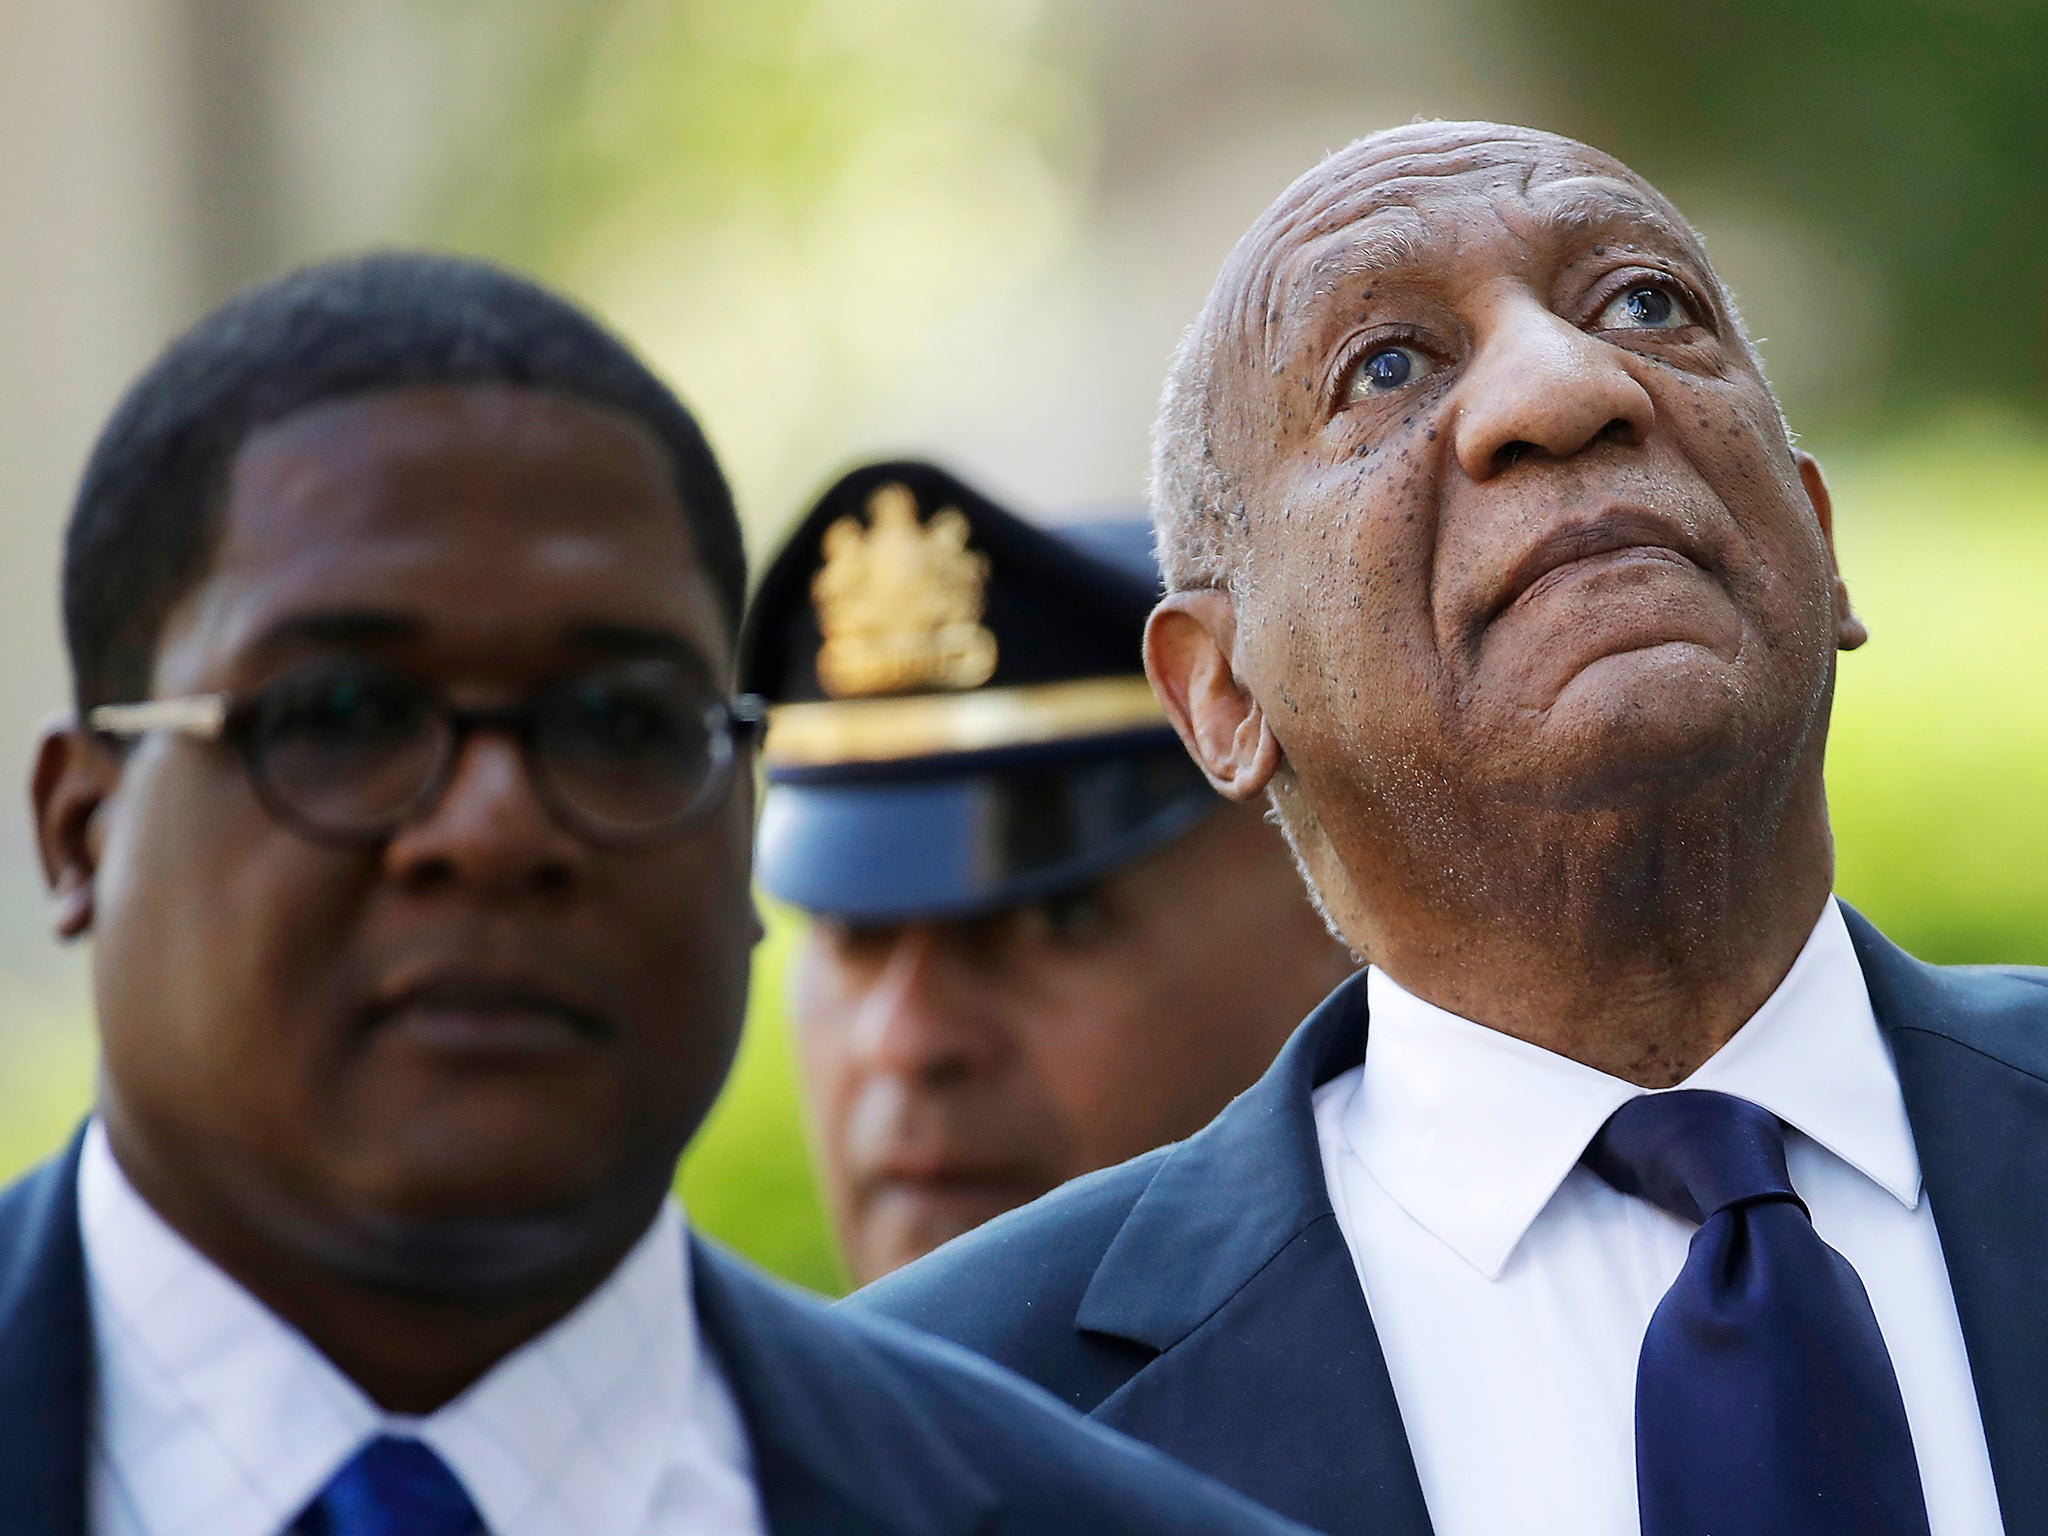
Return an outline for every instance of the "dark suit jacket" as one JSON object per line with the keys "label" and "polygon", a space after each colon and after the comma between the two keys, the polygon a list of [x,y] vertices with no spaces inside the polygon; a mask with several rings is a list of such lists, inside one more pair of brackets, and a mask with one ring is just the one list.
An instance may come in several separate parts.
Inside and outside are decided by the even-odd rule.
{"label": "dark suit jacket", "polygon": [[[1264,1078],[1191,1139],[1074,1182],[856,1294],[847,1308],[896,1318],[957,1341],[1031,1378],[1098,1420],[1149,1442],[1320,1531],[1425,1536],[1430,1526],[1377,1334],[1325,1186],[1312,1116],[1312,1090],[1362,1060],[1367,1027],[1363,976],[1347,981],[1307,1019]],[[1932,967],[1912,959],[1849,911],[1851,937],[1897,1066],[1970,1357],[2006,1530],[2048,1533],[2048,970]]]}
{"label": "dark suit jacket", "polygon": [[[700,1320],[733,1388],[748,1431],[770,1528],[779,1536],[1036,1536],[1051,1532],[1128,1533],[1137,1536],[1307,1536],[1144,1447],[1099,1430],[985,1361],[896,1325],[831,1314],[820,1304],[769,1280],[722,1252],[697,1242],[692,1260]],[[76,1198],[78,1144],[0,1195],[0,1532],[7,1536],[84,1536],[92,1346]]]}

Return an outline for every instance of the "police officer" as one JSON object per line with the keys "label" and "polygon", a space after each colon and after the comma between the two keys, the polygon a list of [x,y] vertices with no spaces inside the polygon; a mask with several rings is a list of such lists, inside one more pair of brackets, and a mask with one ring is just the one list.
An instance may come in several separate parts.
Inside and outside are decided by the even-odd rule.
{"label": "police officer", "polygon": [[765,573],[742,648],[745,685],[771,700],[758,874],[767,891],[811,916],[792,987],[794,1020],[827,1191],[851,1274],[864,1283],[1070,1178],[1191,1133],[1262,1072],[1300,1014],[1346,974],[1352,962],[1312,911],[1283,840],[1253,809],[1228,806],[1208,788],[1167,725],[1141,670],[1141,635],[1159,586],[1147,525],[1136,519],[1035,527],[928,463],[862,466],[830,487]]}

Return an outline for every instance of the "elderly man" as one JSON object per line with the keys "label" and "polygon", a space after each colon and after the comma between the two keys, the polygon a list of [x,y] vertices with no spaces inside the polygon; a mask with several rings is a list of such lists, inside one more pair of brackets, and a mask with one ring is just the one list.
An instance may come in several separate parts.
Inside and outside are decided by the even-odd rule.
{"label": "elderly man", "polygon": [[1224,795],[1273,803],[1330,922],[1376,963],[1312,1014],[1262,1082],[1189,1142],[1071,1186],[883,1283],[865,1304],[964,1340],[1090,1410],[1324,1529],[1417,1533],[1979,1533],[2048,1527],[2048,974],[1922,966],[1835,900],[1822,767],[1836,655],[1863,642],[1832,549],[1832,509],[1818,465],[1795,448],[1728,296],[1682,216],[1624,165],[1564,138],[1488,124],[1423,124],[1366,138],[1298,180],[1240,241],[1171,369],[1157,435],[1157,508],[1170,588],[1148,630],[1148,670],[1184,740]]}
{"label": "elderly man", "polygon": [[1255,807],[1221,801],[1183,751],[1142,674],[1142,634],[1160,585],[1149,526],[1136,518],[1035,527],[930,463],[862,465],[829,487],[768,568],[748,619],[741,682],[770,701],[757,878],[812,918],[796,963],[791,1005],[821,1170],[848,1269],[864,1283],[1068,1179],[1192,1133],[1263,1072],[1299,1017],[1353,967],[1306,902],[1283,841]]}
{"label": "elderly man", "polygon": [[681,1533],[1262,1532],[1267,1517],[965,1356],[794,1298],[690,1235],[667,1193],[677,1158],[721,1085],[739,1032],[756,923],[748,892],[754,703],[730,692],[744,561],[730,493],[692,417],[623,346],[562,300],[494,268],[443,258],[389,254],[314,269],[244,295],[175,343],[130,393],[94,450],[68,532],[63,598],[79,718],[46,734],[33,773],[34,808],[60,932],[95,935],[94,993],[104,1053],[98,1109],[68,1151],[0,1197],[0,1523],[11,1536],[677,1536]]}

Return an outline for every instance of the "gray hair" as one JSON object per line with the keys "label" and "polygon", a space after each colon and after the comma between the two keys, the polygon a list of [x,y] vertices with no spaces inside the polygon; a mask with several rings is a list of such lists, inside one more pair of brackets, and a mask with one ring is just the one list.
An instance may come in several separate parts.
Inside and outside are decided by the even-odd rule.
{"label": "gray hair", "polygon": [[1220,330],[1206,309],[1185,331],[1172,355],[1153,431],[1149,499],[1160,566],[1168,591],[1223,586],[1232,567],[1225,545],[1243,531],[1249,515],[1217,457],[1212,392]]}

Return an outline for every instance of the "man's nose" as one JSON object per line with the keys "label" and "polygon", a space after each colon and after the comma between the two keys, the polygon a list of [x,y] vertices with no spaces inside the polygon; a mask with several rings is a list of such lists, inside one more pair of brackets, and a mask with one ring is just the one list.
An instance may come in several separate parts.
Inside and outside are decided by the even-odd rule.
{"label": "man's nose", "polygon": [[398,831],[385,846],[386,868],[411,888],[462,887],[496,896],[555,895],[571,888],[589,861],[591,848],[552,818],[538,793],[520,744],[501,732],[480,730],[464,743],[442,795],[423,817]]}
{"label": "man's nose", "polygon": [[896,1076],[929,1088],[967,1080],[992,1065],[1004,1051],[1001,1030],[978,993],[967,959],[955,951],[942,924],[909,924],[897,932],[881,971],[861,1001],[850,1041],[855,1062],[870,1072]]}
{"label": "man's nose", "polygon": [[1483,335],[1456,393],[1453,449],[1462,467],[1473,481],[1489,480],[1530,455],[1564,459],[1602,440],[1639,445],[1647,436],[1655,418],[1651,396],[1627,369],[1624,353],[1549,310],[1531,294],[1504,301],[1493,325]]}

